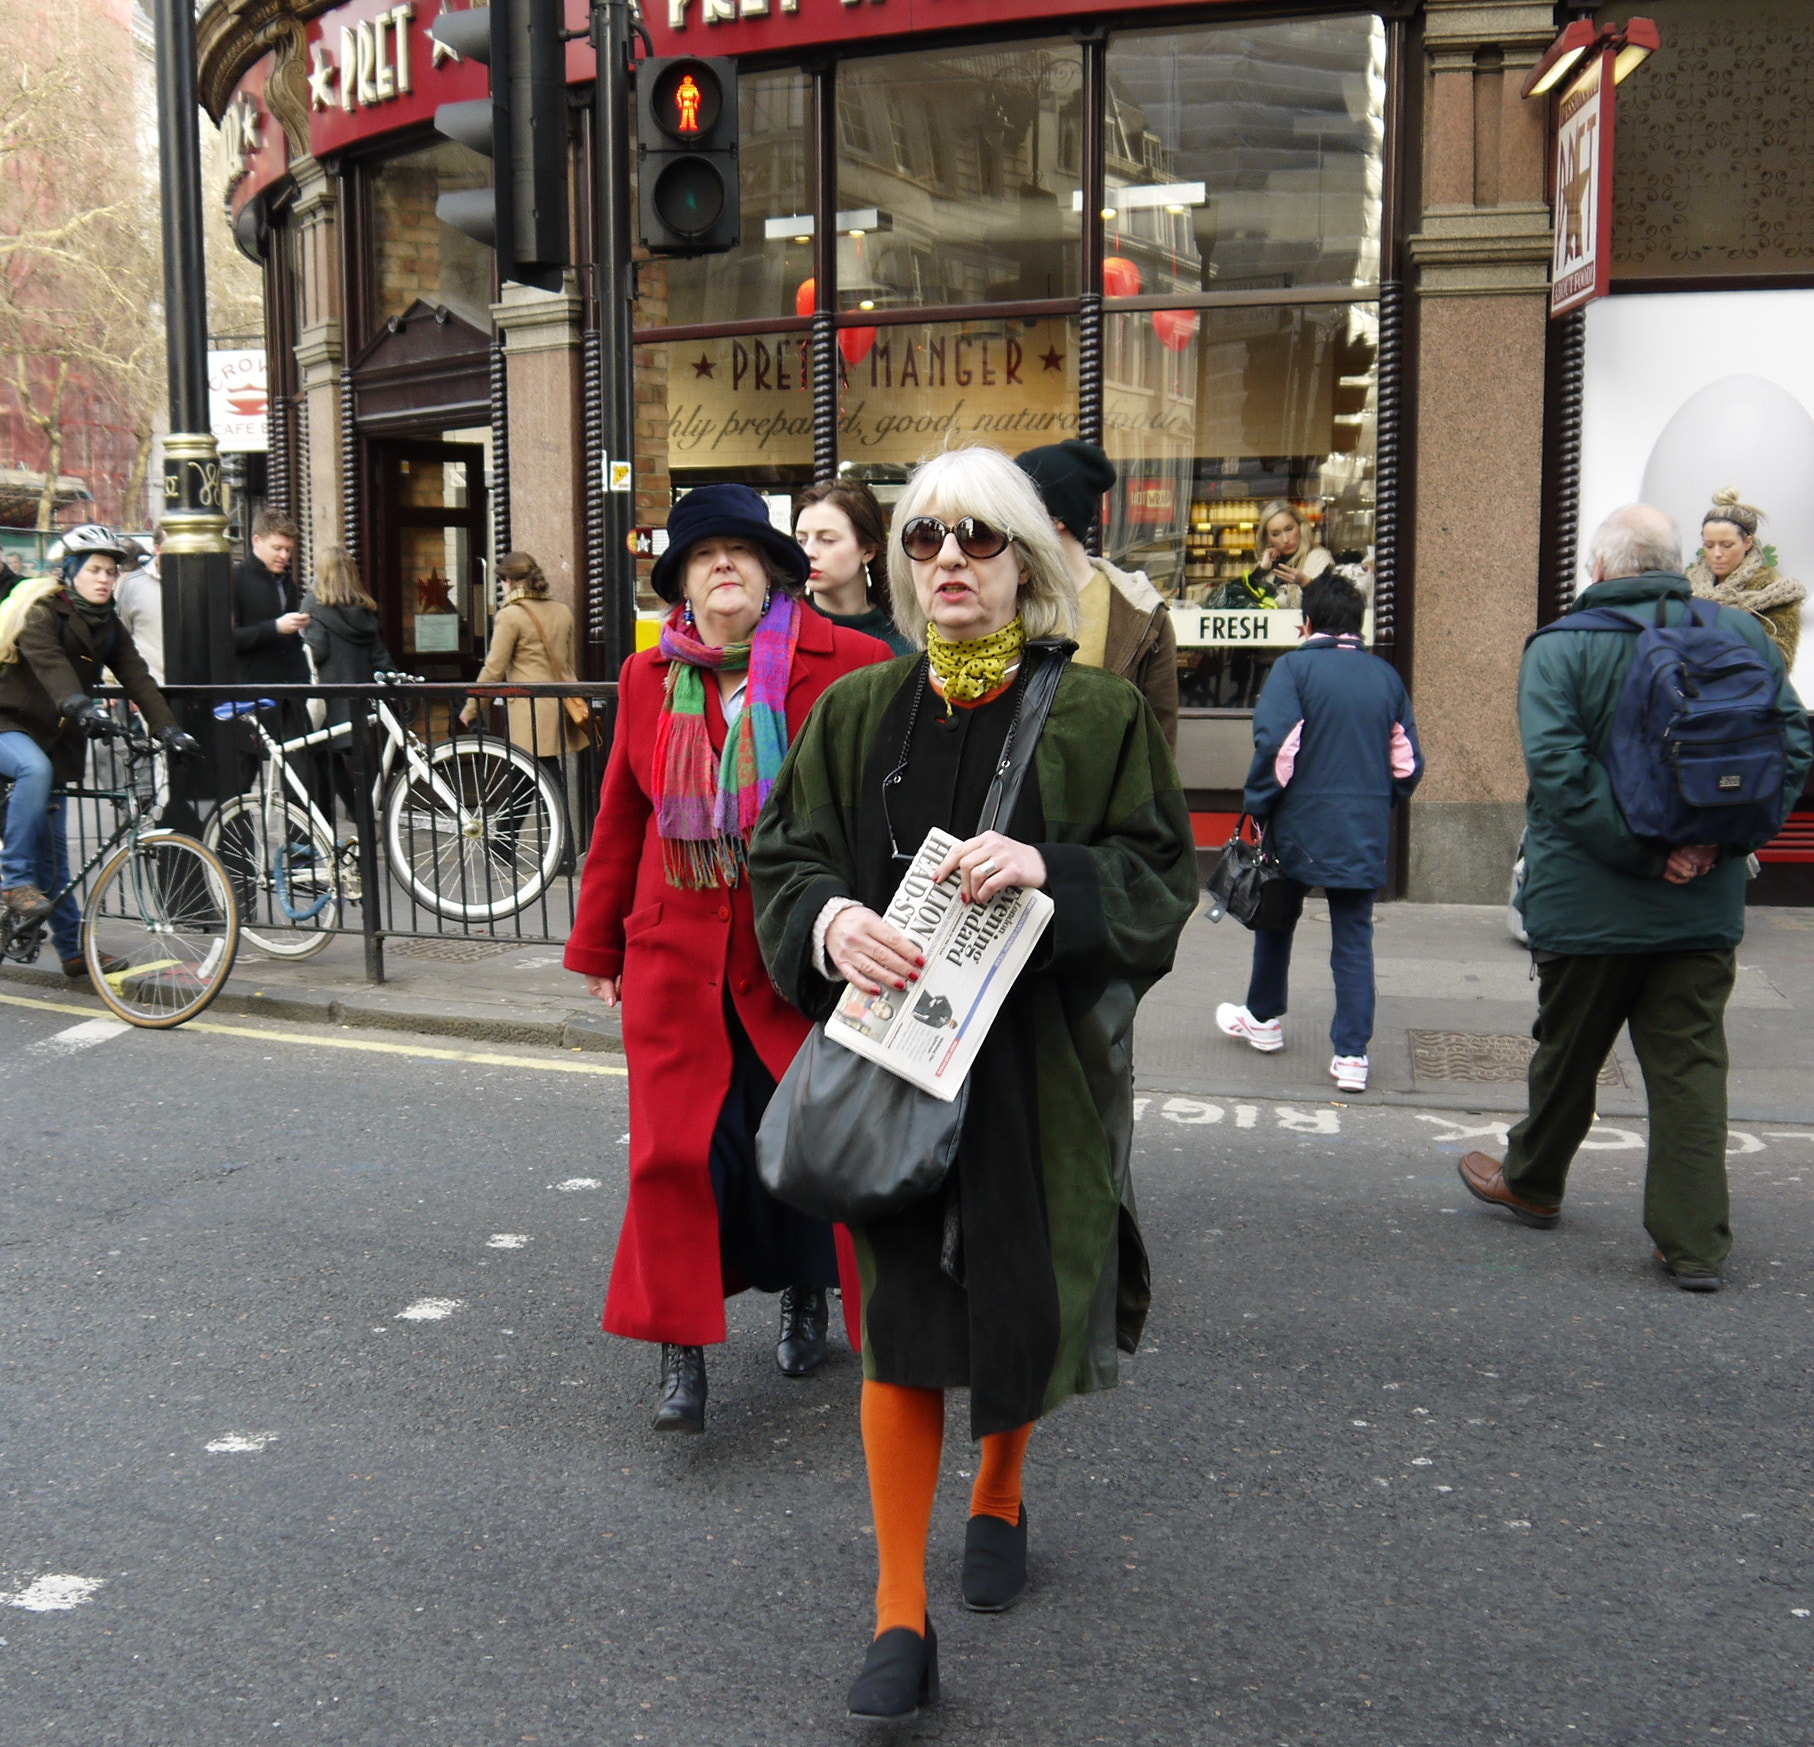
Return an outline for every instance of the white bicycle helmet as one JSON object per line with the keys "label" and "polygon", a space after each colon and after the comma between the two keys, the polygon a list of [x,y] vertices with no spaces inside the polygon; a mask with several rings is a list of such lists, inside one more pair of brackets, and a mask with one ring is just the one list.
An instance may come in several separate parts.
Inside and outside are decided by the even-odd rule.
{"label": "white bicycle helmet", "polygon": [[85,558],[94,554],[110,555],[124,563],[129,555],[128,542],[105,525],[96,523],[81,525],[65,533],[61,539],[61,558]]}

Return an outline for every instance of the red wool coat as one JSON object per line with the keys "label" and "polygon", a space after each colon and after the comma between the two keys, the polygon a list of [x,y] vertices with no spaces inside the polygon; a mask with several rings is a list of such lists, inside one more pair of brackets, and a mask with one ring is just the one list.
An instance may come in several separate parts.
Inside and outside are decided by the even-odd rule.
{"label": "red wool coat", "polygon": [[[632,1339],[701,1346],[727,1338],[717,1215],[708,1162],[710,1140],[730,1084],[732,1056],[722,1010],[726,982],[740,1021],[767,1068],[779,1080],[811,1028],[808,1020],[775,991],[759,953],[748,883],[694,890],[668,884],[653,808],[652,758],[669,664],[656,648],[633,655],[622,667],[615,735],[564,964],[578,973],[621,979],[623,1034],[629,1069],[630,1134],[629,1195],[602,1319],[605,1331]],[[785,706],[790,742],[824,689],[843,674],[893,657],[886,645],[804,609]],[[718,687],[705,685],[706,721],[715,753],[722,751],[726,729]],[[853,1259],[847,1235],[839,1231],[840,1272],[850,1277]],[[858,1303],[852,1279],[846,1278],[847,1317]]]}

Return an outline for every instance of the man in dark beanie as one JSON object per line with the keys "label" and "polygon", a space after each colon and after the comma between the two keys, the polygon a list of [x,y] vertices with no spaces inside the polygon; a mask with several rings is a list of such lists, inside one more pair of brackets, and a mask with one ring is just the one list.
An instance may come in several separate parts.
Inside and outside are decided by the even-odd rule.
{"label": "man in dark beanie", "polygon": [[1176,747],[1178,699],[1177,652],[1167,604],[1142,572],[1128,573],[1089,553],[1086,543],[1097,521],[1103,495],[1116,484],[1116,468],[1100,447],[1074,439],[1022,452],[1015,460],[1034,482],[1051,517],[1079,596],[1081,615],[1077,661],[1118,673],[1142,692],[1158,718],[1170,746]]}

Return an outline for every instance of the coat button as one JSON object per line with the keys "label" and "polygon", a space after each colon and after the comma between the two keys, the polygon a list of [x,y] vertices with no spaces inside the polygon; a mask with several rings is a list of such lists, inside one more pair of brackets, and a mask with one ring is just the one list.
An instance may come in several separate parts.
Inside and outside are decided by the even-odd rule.
{"label": "coat button", "polygon": [[719,921],[729,921],[731,914],[730,910],[728,906],[720,906],[717,913]]}
{"label": "coat button", "polygon": [[736,991],[740,994],[748,994],[750,987],[750,981],[746,978],[739,978],[736,983]]}

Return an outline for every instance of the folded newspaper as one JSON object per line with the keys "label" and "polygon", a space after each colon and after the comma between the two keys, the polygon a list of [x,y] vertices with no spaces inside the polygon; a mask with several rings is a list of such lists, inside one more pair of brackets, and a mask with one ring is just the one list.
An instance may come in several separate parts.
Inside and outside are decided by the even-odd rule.
{"label": "folded newspaper", "polygon": [[954,1100],[1001,1006],[1049,922],[1054,904],[1039,890],[1010,887],[985,904],[961,904],[958,873],[936,883],[932,875],[961,840],[935,827],[923,841],[886,912],[886,920],[916,940],[927,963],[905,992],[887,988],[872,997],[850,985],[826,1025],[826,1036],[940,1099]]}

